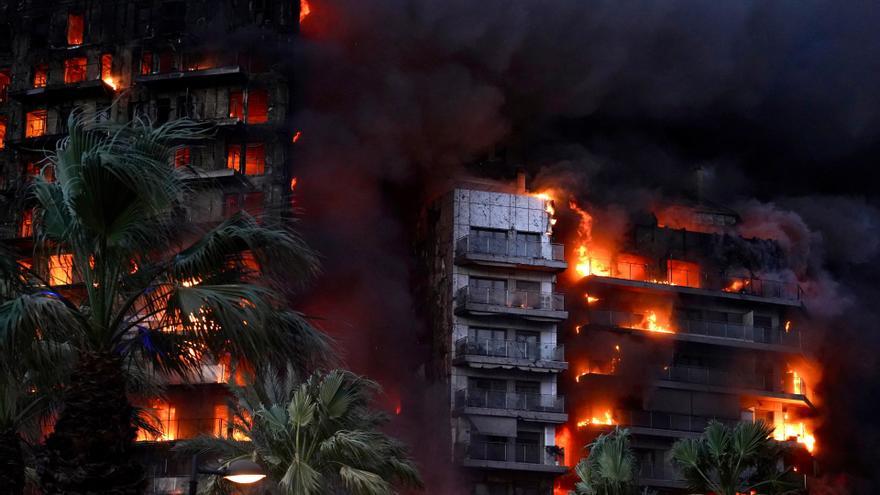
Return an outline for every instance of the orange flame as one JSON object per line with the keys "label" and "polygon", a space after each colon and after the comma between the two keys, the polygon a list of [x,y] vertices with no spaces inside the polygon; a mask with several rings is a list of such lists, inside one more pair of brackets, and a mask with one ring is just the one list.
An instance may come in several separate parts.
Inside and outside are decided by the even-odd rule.
{"label": "orange flame", "polygon": [[[807,428],[804,422],[790,423],[785,422],[774,431],[774,439],[781,441],[793,440],[804,445],[808,452],[814,453],[816,448],[816,441],[815,437]],[[787,418],[787,414],[784,416]]]}
{"label": "orange flame", "polygon": [[604,418],[600,418],[596,417],[589,418],[578,421],[577,426],[578,428],[582,428],[591,425],[615,425],[617,424],[613,417],[612,413],[609,409],[604,412]]}
{"label": "orange flame", "polygon": [[300,139],[302,135],[302,132],[300,131],[296,131],[293,135],[291,141],[293,143],[297,143]]}
{"label": "orange flame", "polygon": [[290,186],[289,184],[290,191],[294,191],[298,183],[298,179],[297,177],[293,177],[290,181]]}
{"label": "orange flame", "polygon": [[595,302],[597,302],[601,299],[588,295],[590,294],[585,294],[585,298],[586,298],[588,304],[591,304]]}
{"label": "orange flame", "polygon": [[112,76],[106,76],[101,80],[108,86],[115,91],[119,90],[119,84],[117,80]]}
{"label": "orange flame", "polygon": [[653,309],[646,314],[641,323],[641,328],[652,332],[667,333],[675,333],[667,324],[658,323],[658,318],[656,313]]}
{"label": "orange flame", "polygon": [[311,11],[310,5],[308,0],[300,0],[300,11],[299,20],[301,24],[304,20],[304,19],[310,15]]}

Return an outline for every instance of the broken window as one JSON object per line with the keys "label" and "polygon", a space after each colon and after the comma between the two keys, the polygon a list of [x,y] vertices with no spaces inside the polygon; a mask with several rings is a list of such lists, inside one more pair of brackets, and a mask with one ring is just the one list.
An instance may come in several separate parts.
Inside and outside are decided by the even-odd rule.
{"label": "broken window", "polygon": [[43,109],[29,112],[26,115],[25,136],[26,138],[39,137],[45,135],[47,131],[47,110]]}
{"label": "broken window", "polygon": [[67,84],[78,83],[86,80],[87,64],[87,57],[76,57],[74,58],[66,59],[64,62],[64,82]]}
{"label": "broken window", "polygon": [[82,14],[68,14],[67,31],[67,44],[73,46],[83,44],[84,24],[84,18]]}
{"label": "broken window", "polygon": [[172,406],[166,401],[159,399],[152,399],[147,408],[150,414],[145,415],[145,419],[150,423],[153,428],[161,432],[158,436],[150,433],[142,428],[138,430],[136,441],[168,441],[177,439],[178,427],[178,421],[176,417],[176,408]]}
{"label": "broken window", "polygon": [[21,220],[20,222],[18,231],[19,237],[24,238],[31,237],[33,234],[33,209],[27,209],[22,212]]}
{"label": "broken window", "polygon": [[229,118],[244,120],[243,92],[240,90],[234,90],[229,92]]}
{"label": "broken window", "polygon": [[227,148],[227,168],[235,170],[240,172],[241,166],[241,144],[230,144]]}
{"label": "broken window", "polygon": [[191,151],[189,146],[181,146],[175,150],[174,161],[174,166],[178,168],[188,166],[191,164]]}
{"label": "broken window", "polygon": [[246,146],[245,161],[245,166],[244,173],[247,175],[263,175],[265,172],[265,145],[261,143],[251,143]]}
{"label": "broken window", "polygon": [[5,149],[5,141],[7,126],[5,117],[0,116],[0,150]]}
{"label": "broken window", "polygon": [[48,64],[39,64],[34,67],[33,88],[41,88],[47,86],[48,76]]}
{"label": "broken window", "polygon": [[62,285],[69,285],[73,283],[73,259],[72,254],[58,254],[56,255],[50,255],[48,260],[49,276],[49,284],[53,286]]}
{"label": "broken window", "polygon": [[266,123],[268,120],[268,92],[264,89],[257,90],[249,90],[248,94],[246,122],[253,124],[257,124]]}
{"label": "broken window", "polygon": [[0,69],[0,104],[5,103],[8,97],[8,88],[10,84],[11,80],[11,74],[9,69]]}
{"label": "broken window", "polygon": [[150,75],[153,71],[153,56],[152,52],[148,51],[144,51],[141,56],[140,69],[140,75]]}
{"label": "broken window", "polygon": [[113,54],[101,54],[101,79],[109,84],[114,80],[113,75]]}

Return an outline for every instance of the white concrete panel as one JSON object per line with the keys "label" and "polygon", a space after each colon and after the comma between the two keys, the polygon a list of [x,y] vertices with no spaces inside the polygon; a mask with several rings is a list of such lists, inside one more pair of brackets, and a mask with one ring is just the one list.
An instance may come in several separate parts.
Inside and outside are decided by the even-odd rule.
{"label": "white concrete panel", "polygon": [[531,231],[529,221],[529,210],[525,208],[515,208],[514,211],[515,220],[514,221],[514,229],[518,231],[522,231],[527,232]]}
{"label": "white concrete panel", "polygon": [[511,228],[512,224],[511,219],[511,209],[506,206],[491,206],[490,213],[491,223],[491,227],[495,228],[504,229],[506,230]]}
{"label": "white concrete panel", "polygon": [[469,225],[479,227],[498,228],[492,224],[492,220],[490,214],[490,206],[483,203],[471,203],[469,206],[470,213],[469,218]]}

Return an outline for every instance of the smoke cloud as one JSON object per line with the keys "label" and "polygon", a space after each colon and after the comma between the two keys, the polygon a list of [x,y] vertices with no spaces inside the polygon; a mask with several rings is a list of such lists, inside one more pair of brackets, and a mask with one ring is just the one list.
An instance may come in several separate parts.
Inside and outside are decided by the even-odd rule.
{"label": "smoke cloud", "polygon": [[[880,5],[866,2],[798,1],[762,2],[508,0],[309,0],[311,13],[302,24],[303,39],[281,61],[305,82],[297,91],[302,109],[291,124],[303,132],[291,166],[299,181],[296,200],[304,210],[303,229],[325,258],[325,274],[303,306],[308,313],[323,316],[323,326],[340,340],[350,366],[379,380],[387,388],[389,410],[402,406],[398,427],[423,461],[434,493],[453,493],[447,471],[437,465],[447,441],[439,390],[428,388],[423,365],[430,357],[430,340],[421,293],[424,283],[416,254],[421,209],[450,179],[466,173],[510,178],[519,166],[529,171],[536,184],[562,184],[624,225],[621,215],[648,209],[656,200],[694,194],[693,169],[703,168],[702,197],[737,208],[743,217],[742,235],[776,240],[786,253],[788,275],[806,287],[818,355],[827,368],[819,391],[825,398],[825,415],[819,432],[820,456],[830,473],[846,477],[849,494],[880,490],[873,459],[880,446],[880,430],[874,417],[879,385],[877,318],[880,209],[866,170],[879,148],[880,117]],[[483,158],[501,150],[506,158],[502,165]]]}

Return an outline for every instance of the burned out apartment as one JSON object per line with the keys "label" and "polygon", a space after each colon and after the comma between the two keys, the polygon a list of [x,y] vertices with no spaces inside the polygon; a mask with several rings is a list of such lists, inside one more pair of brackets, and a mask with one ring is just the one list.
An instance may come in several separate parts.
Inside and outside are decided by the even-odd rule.
{"label": "burned out apartment", "polygon": [[[71,112],[82,110],[98,118],[121,122],[145,117],[159,124],[183,116],[213,126],[217,139],[195,143],[184,143],[174,158],[174,165],[186,169],[195,198],[183,214],[192,221],[209,226],[242,209],[252,213],[268,213],[288,204],[291,185],[291,153],[297,136],[288,123],[295,106],[295,81],[268,53],[298,34],[299,6],[297,2],[265,0],[120,1],[116,0],[48,1],[26,0],[0,2],[0,217],[0,235],[28,258],[32,252],[32,210],[24,195],[29,181],[38,173],[51,180],[53,171],[43,161],[45,149],[51,149],[65,134]],[[166,400],[143,399],[139,405],[152,410],[162,434],[158,437],[142,432],[139,438],[152,480],[150,494],[184,493],[187,470],[162,453],[175,441],[203,434],[232,436],[224,383],[231,379],[227,363],[206,363],[202,373],[186,383],[171,384]],[[60,253],[33,258],[44,265],[36,267],[56,290],[77,292],[71,256]],[[246,44],[242,33],[247,32],[251,45]]]}

